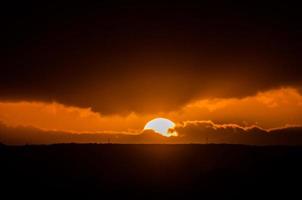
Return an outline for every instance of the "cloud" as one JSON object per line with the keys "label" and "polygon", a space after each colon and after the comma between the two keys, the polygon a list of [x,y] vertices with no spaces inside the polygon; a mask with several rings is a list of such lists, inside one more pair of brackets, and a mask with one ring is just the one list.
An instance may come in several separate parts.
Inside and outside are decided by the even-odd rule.
{"label": "cloud", "polygon": [[267,129],[284,126],[290,124],[302,124],[302,117],[300,113],[302,112],[302,95],[294,88],[280,88],[271,90],[264,92],[260,92],[255,95],[242,98],[218,98],[202,99],[191,102],[182,108],[183,109],[170,116],[179,116],[177,121],[196,120],[211,120],[217,123],[223,124],[228,123],[234,123],[243,126],[257,125]]}
{"label": "cloud", "polygon": [[108,133],[104,132],[92,133],[75,133],[59,131],[53,131],[43,130],[31,127],[17,126],[19,127],[10,127],[1,123],[0,124],[0,143],[17,145],[30,144],[42,144],[65,143],[127,143],[132,144],[136,143],[149,144],[159,143],[160,144],[166,144],[209,143],[214,143],[218,144],[222,143],[229,144],[267,145],[302,145],[302,127],[300,126],[281,127],[276,129],[266,130],[256,126],[250,127],[243,127],[236,124],[216,124],[210,121],[188,121],[177,125],[174,130],[178,133],[178,137],[165,137],[150,130],[148,130],[135,134],[123,132],[112,132]]}
{"label": "cloud", "polygon": [[6,124],[13,126],[20,126],[18,125],[36,127],[40,129],[49,130],[58,130],[66,132],[77,132],[79,133],[84,132],[88,133],[89,132],[117,131],[124,132],[122,131],[132,132],[140,130],[145,122],[146,118],[147,117],[139,116],[133,113],[126,115],[107,115],[105,116],[93,111],[89,108],[83,108],[68,106],[54,102],[50,103],[40,102],[30,102],[25,101],[21,102],[0,102],[0,120]]}
{"label": "cloud", "polygon": [[220,143],[241,144],[264,145],[282,145],[302,144],[302,126],[288,126],[272,129],[264,129],[260,127],[256,126],[250,126],[246,127],[240,126],[236,124],[216,124],[211,121],[186,121],[176,126],[175,129],[179,134],[180,140],[193,143]]}
{"label": "cloud", "polygon": [[55,130],[67,132],[87,133],[104,132],[140,132],[148,121],[158,117],[168,118],[176,123],[183,121],[204,120],[211,120],[216,123],[223,124],[233,123],[242,126],[246,126],[257,125],[267,129],[284,126],[292,124],[302,124],[302,97],[295,88],[280,88],[279,89],[258,93],[256,95],[243,98],[217,98],[201,99],[191,102],[172,112],[163,112],[150,114],[136,113],[108,115],[103,115],[94,111],[90,108],[83,108],[61,104],[56,102],[32,102],[28,101],[8,102],[0,102],[0,120],[6,124],[12,126],[30,126],[45,130]]}
{"label": "cloud", "polygon": [[169,142],[166,137],[160,135],[150,130],[142,132],[138,132],[135,134],[132,132],[92,132],[82,133],[72,132],[56,131],[44,130],[33,127],[25,126],[17,126],[13,127],[0,123],[0,143],[13,145],[36,144],[43,144],[66,143],[146,143],[144,144],[153,143],[165,143]]}
{"label": "cloud", "polygon": [[[149,113],[174,110],[184,106],[190,101],[203,98],[240,98],[282,86],[301,87],[301,41],[298,29],[300,12],[296,10],[299,6],[282,6],[282,11],[286,17],[280,15],[278,4],[267,4],[243,6],[239,8],[218,7],[211,5],[196,7],[187,2],[187,5],[148,5],[117,7],[113,5],[92,6],[89,10],[81,7],[71,9],[69,5],[55,16],[52,14],[54,9],[58,10],[56,6],[48,5],[34,10],[28,5],[20,6],[24,10],[19,10],[14,7],[1,14],[7,19],[3,26],[1,42],[5,48],[0,65],[0,101],[28,101],[57,102],[66,105],[91,109],[102,114],[139,113]],[[30,10],[30,15],[23,11]]]}

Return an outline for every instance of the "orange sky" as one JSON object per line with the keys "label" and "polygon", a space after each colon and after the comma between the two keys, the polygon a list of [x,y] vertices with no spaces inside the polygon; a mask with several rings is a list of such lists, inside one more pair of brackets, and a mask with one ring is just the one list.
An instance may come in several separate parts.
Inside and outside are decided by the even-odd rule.
{"label": "orange sky", "polygon": [[119,131],[127,134],[134,133],[140,133],[146,122],[156,117],[164,117],[170,119],[176,123],[180,123],[184,121],[201,120],[211,120],[217,123],[233,123],[244,126],[257,125],[264,128],[270,128],[281,127],[287,125],[302,125],[302,96],[296,89],[288,87],[289,88],[282,88],[261,92],[253,96],[246,97],[241,99],[237,98],[226,98],[202,99],[191,102],[180,108],[170,112],[166,112],[146,114],[131,113],[126,115],[104,115],[101,113],[94,112],[89,108],[84,108],[74,107],[53,102],[54,103],[20,101],[18,102],[0,102],[0,120],[6,124],[12,126],[22,125],[27,126],[32,126],[40,129],[79,132],[114,132]]}

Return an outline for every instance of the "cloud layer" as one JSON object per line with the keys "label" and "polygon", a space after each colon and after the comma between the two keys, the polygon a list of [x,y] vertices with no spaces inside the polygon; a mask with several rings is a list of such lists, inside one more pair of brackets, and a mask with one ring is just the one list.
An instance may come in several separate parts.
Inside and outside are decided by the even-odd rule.
{"label": "cloud layer", "polygon": [[265,145],[278,145],[282,144],[286,145],[297,144],[302,144],[302,126],[295,126],[283,127],[272,129],[267,130],[257,126],[243,127],[236,124],[216,124],[211,121],[188,121],[176,127],[175,129],[178,133],[181,140],[188,142],[195,143],[219,143],[242,144]]}
{"label": "cloud layer", "polygon": [[301,87],[301,51],[300,22],[301,13],[298,6],[279,4],[253,3],[249,5],[243,4],[231,7],[226,5],[219,6],[209,3],[199,6],[192,3],[167,5],[154,3],[147,5],[120,5],[106,4],[86,6],[82,5],[66,5],[53,3],[34,10],[31,4],[19,5],[20,10],[14,6],[5,8],[2,14],[6,22],[2,24],[3,28],[1,42],[5,48],[0,65],[0,100],[18,101],[22,100],[31,101],[57,102],[70,106],[89,108],[102,114],[139,113],[148,113],[175,110],[196,99],[213,97],[220,98],[232,97],[237,98],[256,94],[258,92],[282,86]]}
{"label": "cloud layer", "polygon": [[110,132],[112,133],[75,133],[55,131],[48,131],[27,127],[9,127],[3,124],[0,124],[0,142],[6,144],[42,144],[65,143],[135,143],[150,144],[154,143],[165,144],[195,143],[234,144],[263,145],[302,145],[302,126],[290,127],[282,127],[277,129],[267,130],[255,126],[253,127],[244,127],[234,124],[216,124],[210,121],[189,121],[178,125],[175,129],[178,133],[178,137],[164,137],[150,130],[145,131],[134,135],[130,135],[126,133]]}
{"label": "cloud layer", "polygon": [[223,124],[233,123],[242,126],[249,126],[256,125],[268,129],[290,125],[302,125],[302,97],[295,88],[281,88],[275,90],[259,93],[257,95],[239,99],[237,98],[223,98],[201,99],[191,102],[180,108],[171,112],[163,112],[150,114],[136,113],[113,115],[103,115],[94,111],[89,108],[82,108],[65,105],[54,102],[50,103],[44,102],[30,102],[26,101],[16,102],[0,102],[0,121],[10,126],[30,126],[45,130],[54,130],[66,132],[89,133],[104,132],[140,132],[148,121],[158,117],[162,117],[167,118],[177,123],[184,121],[203,120],[211,120],[216,123]]}

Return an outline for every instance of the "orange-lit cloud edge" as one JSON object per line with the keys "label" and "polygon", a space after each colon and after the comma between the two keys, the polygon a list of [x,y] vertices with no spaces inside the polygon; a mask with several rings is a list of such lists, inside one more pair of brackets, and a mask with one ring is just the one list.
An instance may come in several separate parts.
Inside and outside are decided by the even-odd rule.
{"label": "orange-lit cloud edge", "polygon": [[12,102],[0,102],[0,121],[4,124],[9,127],[25,126],[32,127],[46,131],[62,131],[68,133],[77,133],[81,134],[88,133],[101,133],[112,134],[116,133],[123,134],[140,134],[145,124],[150,120],[157,117],[164,117],[170,119],[176,123],[176,128],[184,126],[189,123],[204,122],[209,122],[218,127],[231,126],[246,129],[257,127],[262,130],[269,131],[284,127],[302,126],[302,96],[297,89],[290,87],[284,87],[267,91],[257,93],[256,95],[243,98],[223,98],[201,99],[190,102],[181,108],[171,112],[166,112],[146,114],[131,113],[127,115],[103,115],[100,113],[94,112],[89,108],[82,108],[65,105],[55,102],[30,102],[26,101]]}

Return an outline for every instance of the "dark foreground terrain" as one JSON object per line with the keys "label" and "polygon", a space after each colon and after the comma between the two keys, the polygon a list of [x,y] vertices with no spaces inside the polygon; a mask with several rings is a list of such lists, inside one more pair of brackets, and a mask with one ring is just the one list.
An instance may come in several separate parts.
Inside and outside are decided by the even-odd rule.
{"label": "dark foreground terrain", "polygon": [[161,199],[167,197],[192,197],[196,194],[200,197],[240,197],[244,198],[253,197],[261,198],[266,197],[295,197],[300,199],[302,195],[302,147],[270,146],[263,147],[236,145],[138,145],[98,144],[61,144],[46,146],[0,146],[1,190],[2,194],[30,196],[40,195],[41,198],[63,193],[72,196],[76,195],[95,196],[99,198],[112,197],[150,198]]}

